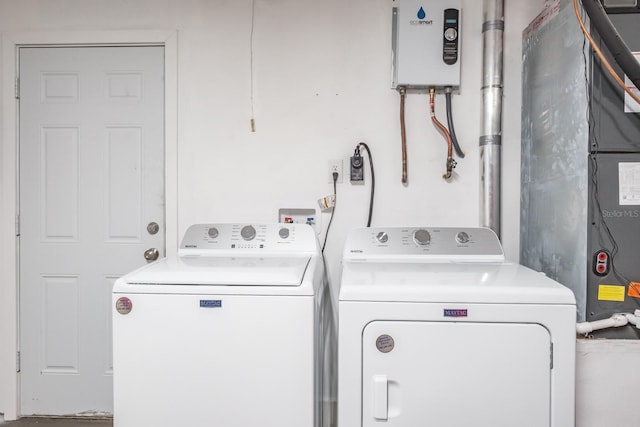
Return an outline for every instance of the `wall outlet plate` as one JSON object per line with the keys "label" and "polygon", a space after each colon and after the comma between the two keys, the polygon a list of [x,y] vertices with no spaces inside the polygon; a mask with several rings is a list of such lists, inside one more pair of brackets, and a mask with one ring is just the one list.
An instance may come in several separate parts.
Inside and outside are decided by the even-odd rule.
{"label": "wall outlet plate", "polygon": [[332,184],[333,182],[333,173],[335,172],[339,173],[337,183],[343,183],[343,159],[328,159],[328,182]]}

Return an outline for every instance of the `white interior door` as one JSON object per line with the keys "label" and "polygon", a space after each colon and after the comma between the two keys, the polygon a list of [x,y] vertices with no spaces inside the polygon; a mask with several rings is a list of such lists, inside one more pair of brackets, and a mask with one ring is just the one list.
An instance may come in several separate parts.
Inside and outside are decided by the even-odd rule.
{"label": "white interior door", "polygon": [[161,256],[164,252],[164,47],[75,47],[21,48],[19,58],[20,78],[20,324],[21,378],[21,415],[107,414],[112,412],[111,287],[116,278],[146,263],[143,253],[150,248],[157,248]]}
{"label": "white interior door", "polygon": [[550,425],[551,338],[547,329],[537,324],[378,321],[367,324],[363,334],[363,367],[362,377],[363,427],[383,426],[398,427],[432,426],[447,427],[473,426],[484,427],[541,427]]}

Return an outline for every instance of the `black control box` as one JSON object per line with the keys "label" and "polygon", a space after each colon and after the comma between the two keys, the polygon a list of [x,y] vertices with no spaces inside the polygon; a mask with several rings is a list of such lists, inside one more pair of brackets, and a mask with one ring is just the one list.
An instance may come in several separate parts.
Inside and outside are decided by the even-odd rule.
{"label": "black control box", "polygon": [[355,155],[350,158],[350,178],[351,182],[359,182],[364,181],[363,157],[359,155]]}
{"label": "black control box", "polygon": [[459,9],[444,9],[444,16],[443,39],[443,60],[446,64],[451,65],[455,64],[458,60],[459,54],[458,44],[459,34]]}

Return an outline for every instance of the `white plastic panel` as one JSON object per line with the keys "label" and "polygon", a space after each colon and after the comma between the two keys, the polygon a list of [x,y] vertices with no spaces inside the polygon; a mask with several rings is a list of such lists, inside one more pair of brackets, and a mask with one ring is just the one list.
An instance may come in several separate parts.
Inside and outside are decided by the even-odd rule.
{"label": "white plastic panel", "polygon": [[551,373],[551,340],[548,330],[537,324],[481,323],[410,321],[374,321],[365,326],[362,338],[363,427],[380,427],[383,400],[380,396],[380,378],[384,377],[387,384],[387,419],[383,425],[391,427],[414,427],[418,425],[448,427],[470,426],[497,427],[541,427],[550,425]]}
{"label": "white plastic panel", "polygon": [[487,262],[504,261],[504,254],[498,238],[494,232],[487,228],[451,227],[374,227],[354,229],[350,232],[346,241],[343,256],[345,260],[372,262],[378,263],[384,261],[405,263],[410,262]]}
{"label": "white plastic panel", "polygon": [[[314,341],[314,297],[260,297],[225,295],[115,295],[112,305],[123,296],[131,299],[132,311],[124,315],[114,311],[114,398],[114,422],[117,427],[162,426],[314,427],[319,425],[314,420],[317,403],[314,394]],[[220,303],[207,305],[202,302],[215,301]]]}
{"label": "white plastic panel", "polygon": [[221,256],[224,252],[235,255],[246,254],[274,255],[279,256],[285,253],[299,256],[303,253],[314,254],[319,250],[317,238],[312,227],[307,224],[296,223],[240,224],[227,223],[225,224],[195,224],[189,227],[185,233],[179,251],[180,256],[191,256],[195,255],[210,256]]}
{"label": "white plastic panel", "polygon": [[[147,285],[179,285],[173,288],[173,292],[188,292],[183,285],[200,285],[278,287],[296,287],[301,286],[311,258],[307,257],[205,257],[195,257],[165,258],[126,275],[122,280],[117,281],[114,291],[121,292],[135,292],[132,285],[142,284],[144,292],[165,292]],[[218,292],[202,290],[198,292]]]}

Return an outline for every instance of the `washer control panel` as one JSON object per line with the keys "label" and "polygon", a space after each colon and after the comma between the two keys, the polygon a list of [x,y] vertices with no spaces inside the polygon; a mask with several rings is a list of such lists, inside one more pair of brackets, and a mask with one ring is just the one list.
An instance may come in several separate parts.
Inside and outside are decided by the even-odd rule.
{"label": "washer control panel", "polygon": [[180,254],[188,255],[201,254],[206,255],[207,251],[221,250],[273,252],[292,251],[315,251],[317,247],[317,240],[312,227],[306,224],[197,224],[189,227],[185,234],[180,247]]}
{"label": "washer control panel", "polygon": [[492,230],[485,228],[470,228],[442,227],[438,228],[424,227],[390,227],[386,228],[365,228],[352,230],[347,239],[344,252],[344,259],[362,260],[387,258],[391,260],[398,259],[419,259],[440,261],[449,259],[457,261],[463,260],[476,261],[500,261],[504,260],[504,253],[498,238]]}

